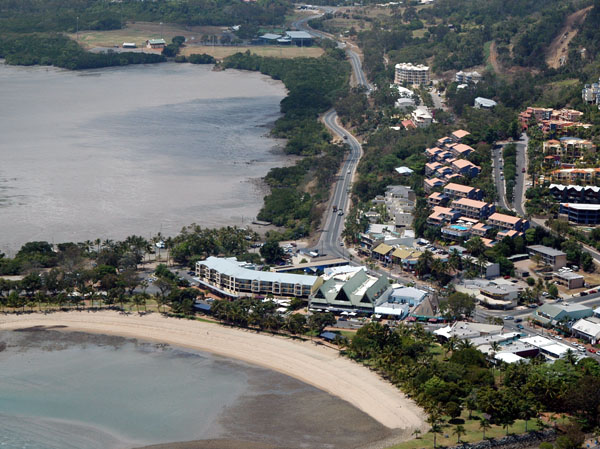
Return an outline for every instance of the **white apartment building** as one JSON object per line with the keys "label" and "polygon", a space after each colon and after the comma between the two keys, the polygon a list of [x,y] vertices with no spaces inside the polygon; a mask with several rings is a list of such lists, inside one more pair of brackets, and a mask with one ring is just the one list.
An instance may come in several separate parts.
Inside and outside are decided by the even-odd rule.
{"label": "white apartment building", "polygon": [[420,65],[422,64],[415,65],[411,63],[401,63],[395,65],[395,84],[400,84],[404,83],[413,84],[427,84],[430,80],[430,70],[428,66]]}

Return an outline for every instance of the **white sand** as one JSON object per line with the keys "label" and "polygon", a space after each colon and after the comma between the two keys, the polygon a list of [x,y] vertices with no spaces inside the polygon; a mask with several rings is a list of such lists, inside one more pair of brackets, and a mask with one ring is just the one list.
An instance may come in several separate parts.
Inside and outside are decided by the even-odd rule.
{"label": "white sand", "polygon": [[339,355],[337,350],[308,342],[295,341],[288,338],[266,335],[211,323],[164,317],[158,314],[151,314],[143,316],[121,314],[109,311],[96,312],[74,311],[48,314],[10,315],[0,315],[0,329],[7,330],[33,326],[66,325],[71,330],[117,335],[163,342],[209,352],[241,360],[286,374],[343,399],[372,417],[388,428],[397,429],[424,428],[424,412],[396,388],[365,367]]}

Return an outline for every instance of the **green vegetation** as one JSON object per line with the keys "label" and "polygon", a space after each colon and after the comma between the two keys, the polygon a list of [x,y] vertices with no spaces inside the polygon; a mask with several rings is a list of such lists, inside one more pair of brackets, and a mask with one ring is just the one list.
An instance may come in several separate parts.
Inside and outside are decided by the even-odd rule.
{"label": "green vegetation", "polygon": [[0,58],[5,58],[7,64],[22,65],[52,65],[72,70],[88,69],[133,64],[143,64],[163,62],[167,59],[160,55],[132,52],[118,53],[114,52],[102,53],[92,53],[84,51],[77,43],[62,35],[56,34],[48,35],[32,34],[30,35],[14,35],[0,39]]}
{"label": "green vegetation", "polygon": [[[575,417],[586,429],[594,429],[600,422],[600,394],[593,394],[600,386],[600,366],[592,359],[586,358],[577,362],[573,353],[552,364],[545,364],[543,358],[533,360],[529,363],[490,365],[484,354],[466,342],[452,338],[443,344],[444,357],[433,356],[435,348],[440,348],[419,324],[413,327],[401,326],[394,330],[378,323],[370,323],[360,328],[344,352],[351,358],[367,365],[407,392],[413,399],[427,411],[432,428],[433,446],[438,433],[451,433],[442,430],[446,423],[465,426],[472,435],[474,430],[473,421],[481,423],[481,414],[485,413],[489,423],[502,428],[508,433],[519,419],[524,421],[526,431],[531,428],[527,422],[541,418],[542,413],[565,413]],[[462,414],[464,410],[468,410],[470,419]],[[485,432],[488,426],[480,425],[480,430]],[[424,447],[420,440],[418,445],[409,447]]]}
{"label": "green vegetation", "polygon": [[274,136],[287,139],[285,153],[304,156],[295,166],[271,169],[265,179],[272,191],[265,198],[265,203],[257,218],[288,228],[284,238],[300,238],[306,235],[319,224],[323,204],[328,198],[328,189],[336,174],[345,152],[345,147],[331,143],[331,136],[317,119],[319,114],[330,108],[335,100],[347,90],[350,68],[342,51],[334,49],[319,58],[280,59],[257,56],[249,52],[235,54],[225,59],[223,67],[259,71],[283,82],[290,93],[281,103],[281,112],[285,115],[277,121],[272,132]]}
{"label": "green vegetation", "polygon": [[268,0],[252,3],[247,3],[234,0],[218,0],[214,1],[198,0],[179,1],[175,0],[163,0],[159,2],[145,2],[133,0],[126,0],[118,2],[108,2],[100,0],[50,0],[46,1],[26,0],[16,2],[9,0],[0,0],[0,34],[11,32],[17,33],[42,32],[74,32],[78,30],[108,30],[121,28],[126,21],[142,21],[172,23],[177,23],[189,26],[202,25],[226,25],[247,24],[262,25],[269,24],[276,25],[282,23],[291,6],[289,2],[282,0]]}
{"label": "green vegetation", "polygon": [[503,152],[504,166],[503,170],[505,179],[506,192],[506,196],[508,201],[512,201],[515,184],[516,180],[516,144],[509,144],[503,147]]}

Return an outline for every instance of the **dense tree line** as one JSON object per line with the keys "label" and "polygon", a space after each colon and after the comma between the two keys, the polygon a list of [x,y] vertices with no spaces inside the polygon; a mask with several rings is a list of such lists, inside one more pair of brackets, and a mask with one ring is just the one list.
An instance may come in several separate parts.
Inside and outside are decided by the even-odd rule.
{"label": "dense tree line", "polygon": [[439,427],[445,420],[457,418],[462,410],[477,411],[487,414],[489,422],[508,429],[517,419],[530,420],[540,418],[543,412],[573,414],[586,429],[592,429],[598,425],[600,417],[600,366],[592,359],[583,359],[578,362],[572,350],[565,359],[549,364],[544,363],[543,357],[529,363],[501,364],[499,370],[489,363],[485,356],[468,342],[452,338],[443,344],[444,359],[432,355],[436,347],[431,334],[427,333],[418,325],[412,328],[401,326],[395,330],[378,323],[370,323],[360,329],[347,348],[347,355],[370,366],[408,393],[428,412],[433,433],[439,433]]}
{"label": "dense tree line", "polygon": [[30,34],[32,35],[15,35],[0,39],[0,58],[5,58],[7,64],[22,65],[51,65],[72,70],[89,69],[132,64],[142,64],[157,63],[166,61],[165,57],[161,55],[133,52],[116,53],[110,51],[106,53],[91,53],[84,50],[74,41],[60,34],[44,35]]}
{"label": "dense tree line", "polygon": [[177,23],[188,26],[203,25],[235,25],[244,24],[265,25],[281,24],[291,7],[290,2],[283,0],[266,0],[258,2],[243,2],[236,0],[187,0],[183,1],[171,0],[148,1],[126,0],[115,2],[109,2],[101,0],[0,0],[0,34],[8,32],[27,33],[34,32],[75,32],[79,24],[79,30],[105,30],[120,29],[127,20]]}
{"label": "dense tree line", "polygon": [[[346,150],[344,146],[332,144],[330,135],[322,123],[317,120],[319,114],[332,107],[336,99],[346,92],[350,69],[342,50],[330,49],[320,58],[281,59],[256,56],[249,52],[235,54],[225,59],[223,65],[227,68],[259,71],[283,82],[288,90],[288,95],[281,101],[281,112],[285,115],[276,121],[272,134],[277,137],[288,139],[284,150],[289,154],[305,156],[295,166],[271,169],[265,179],[272,191],[266,196],[264,205],[258,215],[259,219],[272,222],[277,225],[288,227],[285,238],[300,238],[308,234],[319,222],[322,211],[321,203],[327,200],[329,187],[337,172]],[[307,191],[306,186],[311,180],[315,180],[313,188]]]}

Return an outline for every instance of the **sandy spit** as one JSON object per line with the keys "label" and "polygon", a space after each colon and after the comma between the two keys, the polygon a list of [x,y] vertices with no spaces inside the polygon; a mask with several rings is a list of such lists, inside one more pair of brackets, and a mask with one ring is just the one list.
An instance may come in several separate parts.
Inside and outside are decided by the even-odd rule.
{"label": "sandy spit", "polygon": [[121,314],[113,311],[90,312],[86,311],[72,311],[47,314],[0,315],[0,330],[10,330],[35,326],[65,326],[70,330],[116,335],[160,342],[208,352],[240,360],[280,372],[300,380],[348,402],[390,429],[405,429],[424,428],[424,413],[417,405],[396,388],[365,367],[340,356],[336,350],[309,342],[294,341],[289,338],[267,335],[211,323],[166,317],[155,313],[142,316]]}

